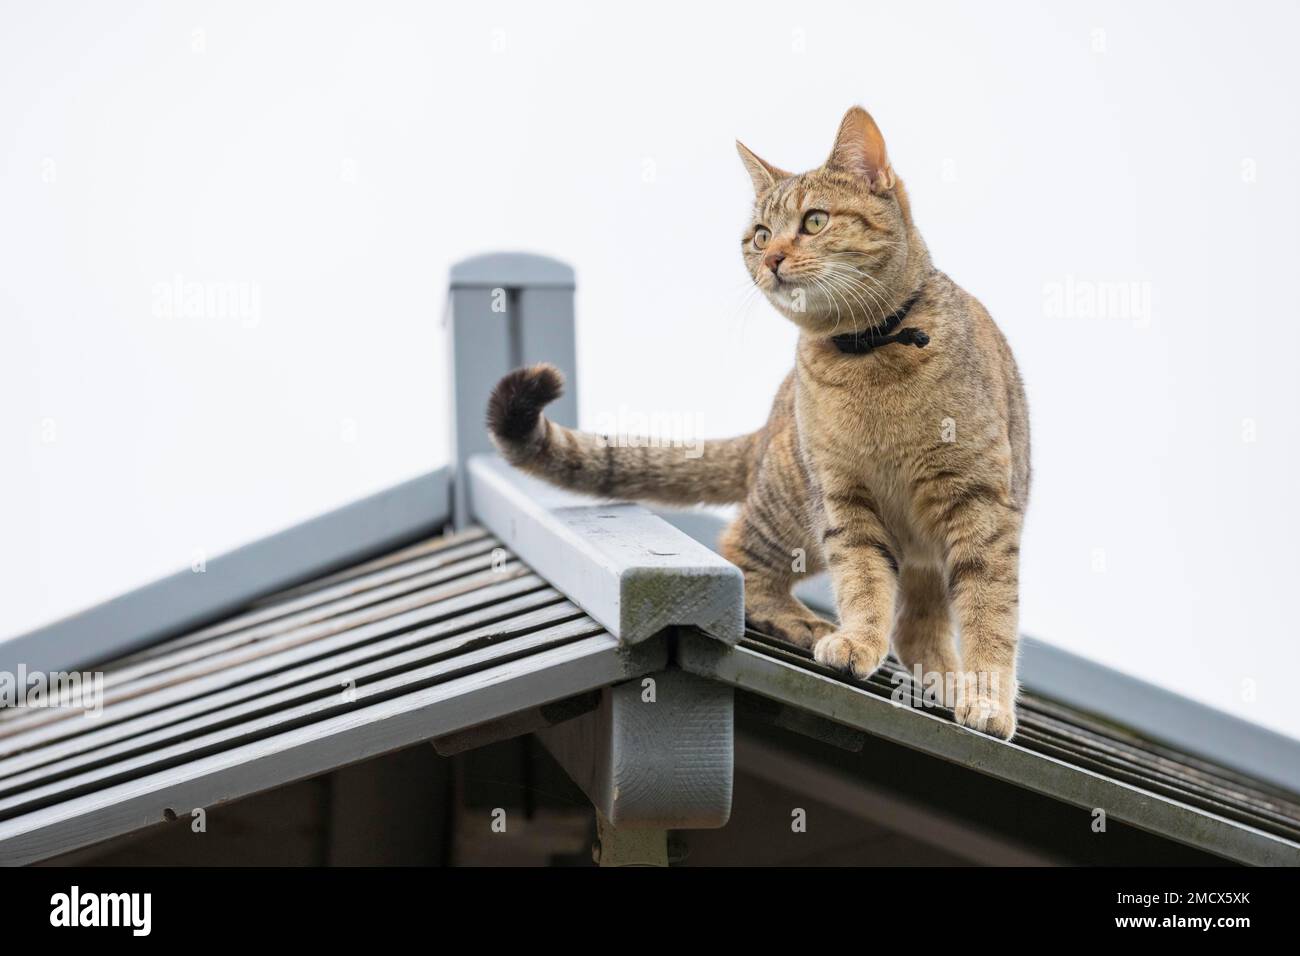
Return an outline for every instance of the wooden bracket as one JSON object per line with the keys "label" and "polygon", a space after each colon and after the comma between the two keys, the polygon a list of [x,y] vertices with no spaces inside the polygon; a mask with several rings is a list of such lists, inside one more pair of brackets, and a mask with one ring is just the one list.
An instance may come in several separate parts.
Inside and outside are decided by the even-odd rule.
{"label": "wooden bracket", "polygon": [[708,829],[724,826],[730,816],[733,776],[733,693],[730,687],[676,670],[666,670],[604,689],[598,709],[570,721],[538,732],[539,738],[586,794],[606,823],[620,830]]}

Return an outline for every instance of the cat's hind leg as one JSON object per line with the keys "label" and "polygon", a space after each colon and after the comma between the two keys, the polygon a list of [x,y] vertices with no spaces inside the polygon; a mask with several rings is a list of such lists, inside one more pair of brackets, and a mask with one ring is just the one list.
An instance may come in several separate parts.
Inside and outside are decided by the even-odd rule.
{"label": "cat's hind leg", "polygon": [[741,569],[744,576],[746,625],[762,633],[774,636],[811,650],[819,639],[835,629],[833,624],[815,614],[791,593],[795,582],[820,569],[820,554],[800,541],[802,532],[777,518],[768,511],[750,504],[745,506],[723,535],[721,549],[722,555]]}
{"label": "cat's hind leg", "polygon": [[961,662],[957,653],[948,591],[941,567],[904,561],[900,573],[900,589],[901,603],[895,625],[893,640],[898,657],[915,681],[919,677],[918,691],[927,692],[928,699],[935,699],[951,709],[955,704],[956,682],[960,679]]}

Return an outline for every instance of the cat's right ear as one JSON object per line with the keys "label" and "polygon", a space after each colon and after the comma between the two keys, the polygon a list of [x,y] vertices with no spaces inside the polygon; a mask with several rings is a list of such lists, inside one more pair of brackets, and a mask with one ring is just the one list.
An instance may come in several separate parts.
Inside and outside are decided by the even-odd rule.
{"label": "cat's right ear", "polygon": [[892,189],[896,180],[888,159],[883,137],[876,123],[867,111],[855,105],[845,114],[838,131],[832,153],[825,165],[829,167],[843,170],[866,180],[874,192]]}
{"label": "cat's right ear", "polygon": [[790,178],[791,174],[767,163],[737,140],[736,144],[738,152],[744,165],[752,180],[756,195],[761,195],[782,179]]}

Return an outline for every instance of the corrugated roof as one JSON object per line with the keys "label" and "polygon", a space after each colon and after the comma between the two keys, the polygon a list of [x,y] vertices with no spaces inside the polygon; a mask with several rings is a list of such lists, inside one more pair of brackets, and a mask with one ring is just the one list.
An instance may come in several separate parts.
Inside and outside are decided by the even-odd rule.
{"label": "corrugated roof", "polygon": [[679,644],[678,659],[685,668],[971,768],[1080,807],[1101,808],[1124,822],[1243,862],[1300,865],[1300,796],[1221,766],[1184,754],[1070,707],[1029,693],[1021,694],[1017,735],[1009,743],[955,725],[948,709],[922,706],[903,689],[910,687],[904,669],[892,658],[863,682],[817,664],[807,651],[751,629],[735,649],[690,634]]}
{"label": "corrugated roof", "polygon": [[38,859],[240,796],[566,697],[664,666],[663,641],[629,652],[592,619],[516,560],[494,537],[478,529],[431,539],[258,601],[230,618],[103,665],[103,715],[93,719],[70,707],[0,710],[0,862]]}

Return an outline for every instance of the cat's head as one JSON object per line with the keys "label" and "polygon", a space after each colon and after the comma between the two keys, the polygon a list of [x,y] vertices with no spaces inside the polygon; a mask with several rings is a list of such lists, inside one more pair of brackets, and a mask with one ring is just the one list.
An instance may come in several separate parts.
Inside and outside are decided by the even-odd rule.
{"label": "cat's head", "polygon": [[887,157],[884,140],[871,115],[855,106],[843,118],[830,156],[821,167],[796,176],[762,160],[738,141],[737,147],[757,194],[751,220],[742,237],[742,254],[753,281],[778,310],[797,325],[816,334],[860,331],[881,323],[914,290],[920,270],[928,267],[928,255],[912,223],[906,194]]}

